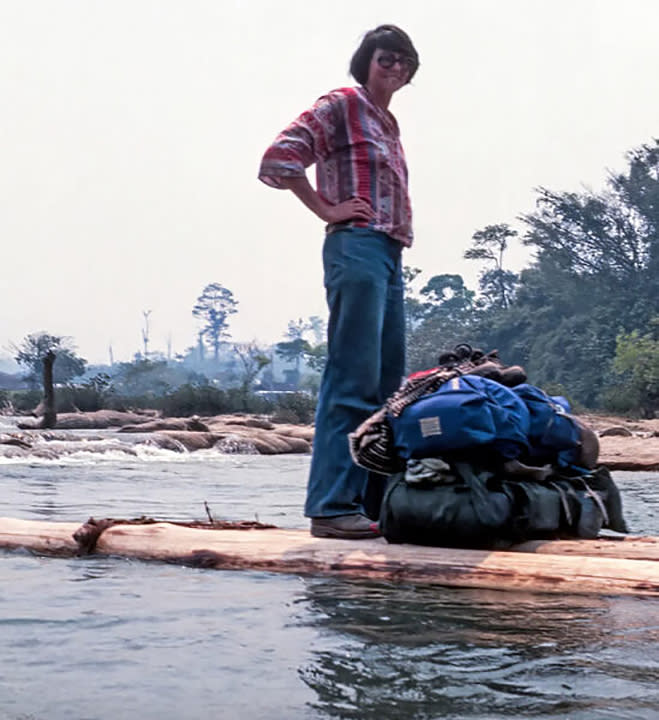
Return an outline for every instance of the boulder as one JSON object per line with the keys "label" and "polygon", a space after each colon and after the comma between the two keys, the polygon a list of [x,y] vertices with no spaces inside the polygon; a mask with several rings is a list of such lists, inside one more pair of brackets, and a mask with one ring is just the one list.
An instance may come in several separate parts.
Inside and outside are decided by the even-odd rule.
{"label": "boulder", "polygon": [[134,433],[157,432],[168,430],[198,432],[210,432],[209,427],[196,416],[189,418],[162,418],[138,424],[131,424],[120,427],[119,432],[126,433]]}
{"label": "boulder", "polygon": [[277,437],[285,442],[288,447],[288,453],[302,454],[311,452],[311,443],[303,438],[291,436],[283,435],[276,433]]}
{"label": "boulder", "polygon": [[196,450],[213,448],[219,437],[213,433],[190,431],[164,430],[158,433],[158,435],[177,441],[187,450],[192,452]]}
{"label": "boulder", "polygon": [[620,436],[625,437],[632,437],[634,433],[628,428],[623,426],[611,426],[602,430],[598,433],[600,437]]}
{"label": "boulder", "polygon": [[[142,415],[137,413],[108,410],[100,410],[95,412],[73,413],[61,413],[57,415],[57,429],[103,429],[113,427],[120,427],[131,424],[141,424],[149,422],[153,420],[153,415]],[[35,425],[28,423],[20,423],[17,427],[34,429]]]}
{"label": "boulder", "polygon": [[156,433],[151,437],[145,440],[145,444],[154,446],[166,450],[182,453],[187,452],[187,448],[179,440],[160,433]]}
{"label": "boulder", "polygon": [[288,424],[277,424],[273,427],[277,434],[295,438],[300,438],[310,443],[312,442],[314,434],[314,430],[313,426]]}
{"label": "boulder", "polygon": [[265,455],[284,454],[291,452],[291,447],[283,438],[279,437],[272,433],[260,433],[250,438],[259,454]]}
{"label": "boulder", "polygon": [[237,413],[235,414],[227,414],[214,416],[205,418],[205,422],[210,428],[217,425],[222,427],[231,426],[258,428],[268,430],[273,429],[274,425],[267,417],[255,415]]}

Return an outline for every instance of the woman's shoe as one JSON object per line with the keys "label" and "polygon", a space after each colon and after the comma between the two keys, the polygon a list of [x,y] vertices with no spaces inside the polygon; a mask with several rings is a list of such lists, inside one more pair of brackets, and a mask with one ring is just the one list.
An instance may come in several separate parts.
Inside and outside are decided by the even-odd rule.
{"label": "woman's shoe", "polygon": [[346,539],[367,539],[380,537],[377,524],[362,514],[352,514],[329,517],[316,517],[311,519],[311,535],[318,537],[324,537]]}

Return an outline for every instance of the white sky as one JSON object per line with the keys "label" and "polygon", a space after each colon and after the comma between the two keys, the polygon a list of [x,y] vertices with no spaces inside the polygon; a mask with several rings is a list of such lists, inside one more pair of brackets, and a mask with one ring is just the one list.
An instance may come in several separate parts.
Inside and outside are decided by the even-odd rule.
{"label": "white sky", "polygon": [[[461,273],[474,290],[479,266],[461,258],[474,232],[488,224],[507,222],[532,209],[537,185],[563,190],[603,186],[607,169],[622,169],[626,151],[658,135],[659,5],[647,0],[338,0],[329,3],[295,0],[0,0],[0,233],[3,262],[0,284],[0,353],[28,333],[41,330],[73,337],[81,354],[93,362],[107,362],[111,342],[115,360],[128,360],[141,346],[142,310],[150,310],[151,348],[165,350],[170,337],[174,353],[194,343],[197,329],[190,310],[205,284],[218,281],[232,290],[240,305],[231,325],[234,340],[279,341],[290,319],[325,313],[320,254],[324,226],[289,193],[268,188],[255,180],[260,157],[277,132],[327,90],[348,84],[347,64],[364,31],[386,21],[406,28],[420,53],[421,67],[413,84],[395,95],[391,108],[399,120],[410,171],[417,243],[404,262],[424,269],[423,280],[442,272]],[[527,250],[516,248],[509,260],[513,270],[527,264]]]}

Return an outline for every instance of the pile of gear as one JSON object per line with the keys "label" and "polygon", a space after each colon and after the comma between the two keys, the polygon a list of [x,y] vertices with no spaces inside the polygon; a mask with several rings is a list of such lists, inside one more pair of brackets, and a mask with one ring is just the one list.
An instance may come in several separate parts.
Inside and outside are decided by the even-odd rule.
{"label": "pile of gear", "polygon": [[593,538],[604,528],[627,533],[619,492],[607,468],[597,465],[600,444],[594,431],[571,414],[568,401],[527,383],[526,373],[521,366],[504,366],[495,350],[488,353],[461,343],[453,351],[442,353],[435,368],[410,375],[382,407],[348,437],[354,461],[369,470],[390,476],[380,511],[379,530],[388,541],[452,547],[500,547],[530,539],[570,537]]}

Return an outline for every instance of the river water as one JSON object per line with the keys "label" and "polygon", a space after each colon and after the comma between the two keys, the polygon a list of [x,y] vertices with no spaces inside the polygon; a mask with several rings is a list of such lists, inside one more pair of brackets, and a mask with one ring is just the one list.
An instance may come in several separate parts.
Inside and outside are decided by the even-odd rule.
{"label": "river water", "polygon": [[[642,598],[563,596],[368,583],[258,572],[205,570],[116,558],[42,558],[23,552],[0,551],[0,720],[171,720],[205,718],[346,718],[364,720],[421,718],[613,720],[659,718],[659,602]],[[221,455],[213,451],[181,454],[146,446],[138,436],[127,453],[112,432],[97,433],[93,452],[81,451],[73,440],[91,436],[83,432],[70,432],[55,458],[26,457],[0,458],[0,516],[82,522],[88,518],[149,516],[173,520],[205,519],[204,500],[218,519],[257,519],[284,527],[305,527],[301,511],[309,459],[305,456]],[[633,532],[659,535],[659,474],[616,473]]]}

